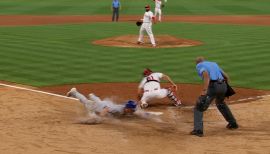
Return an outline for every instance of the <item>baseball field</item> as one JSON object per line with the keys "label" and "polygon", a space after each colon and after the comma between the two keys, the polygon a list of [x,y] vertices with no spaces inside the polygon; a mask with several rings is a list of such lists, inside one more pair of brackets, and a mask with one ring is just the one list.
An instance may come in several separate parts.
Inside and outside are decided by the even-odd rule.
{"label": "baseball field", "polygon": [[[0,153],[7,154],[65,153],[80,154],[88,153],[139,154],[153,153],[158,154],[198,153],[213,154],[229,153],[258,154],[269,154],[270,146],[270,75],[269,67],[270,63],[270,0],[264,0],[167,0],[163,9],[162,22],[153,25],[153,32],[157,40],[157,48],[151,48],[147,42],[143,47],[136,44],[139,28],[134,23],[143,17],[145,4],[150,4],[153,12],[154,4],[152,0],[120,0],[122,5],[119,22],[111,22],[111,0],[8,0],[0,0],[0,7],[0,147]],[[177,108],[171,105],[167,99],[152,103],[146,110],[163,112],[158,122],[134,117],[107,120],[98,125],[91,125],[84,122],[87,118],[84,108],[78,101],[64,96],[71,88],[75,87],[84,94],[94,93],[103,98],[109,98],[119,102],[131,99],[136,100],[137,92],[137,87],[142,77],[142,70],[147,67],[169,75],[177,84],[179,89],[177,93],[185,106],[181,108]],[[195,68],[195,60],[196,56],[203,56],[211,61],[215,61],[230,75],[231,83],[237,94],[227,100],[240,126],[238,130],[229,130],[225,128],[226,122],[214,105],[207,110],[204,117],[205,137],[199,138],[188,134],[193,128],[193,114],[192,107],[200,93],[202,80],[198,77]],[[164,87],[169,84],[161,83]],[[146,37],[146,42],[150,40]]]}

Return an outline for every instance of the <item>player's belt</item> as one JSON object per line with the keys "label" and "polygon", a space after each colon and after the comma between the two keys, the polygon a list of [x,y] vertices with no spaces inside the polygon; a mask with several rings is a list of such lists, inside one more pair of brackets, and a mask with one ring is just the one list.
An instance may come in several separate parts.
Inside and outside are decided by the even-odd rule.
{"label": "player's belt", "polygon": [[158,80],[148,80],[145,82],[152,82],[150,81],[156,82],[160,83],[159,82]]}
{"label": "player's belt", "polygon": [[217,79],[219,80],[210,80],[210,83],[224,83],[226,81],[222,79]]}
{"label": "player's belt", "polygon": [[[152,91],[158,90],[160,88],[156,88]],[[144,90],[144,92],[149,92],[149,90]]]}

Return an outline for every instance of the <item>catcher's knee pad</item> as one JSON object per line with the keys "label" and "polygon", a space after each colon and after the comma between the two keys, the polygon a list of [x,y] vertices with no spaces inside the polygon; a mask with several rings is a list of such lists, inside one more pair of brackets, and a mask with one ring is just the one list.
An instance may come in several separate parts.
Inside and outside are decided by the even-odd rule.
{"label": "catcher's knee pad", "polygon": [[210,104],[210,103],[207,102],[207,96],[200,96],[197,101],[196,104],[196,109],[201,112],[203,112],[207,110]]}

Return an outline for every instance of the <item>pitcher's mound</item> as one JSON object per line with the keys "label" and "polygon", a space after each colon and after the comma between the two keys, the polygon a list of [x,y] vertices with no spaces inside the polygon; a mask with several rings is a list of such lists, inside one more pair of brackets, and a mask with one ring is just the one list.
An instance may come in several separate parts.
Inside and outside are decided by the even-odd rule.
{"label": "pitcher's mound", "polygon": [[[140,48],[152,48],[152,46],[150,42],[149,37],[147,36],[144,37],[144,43],[139,45],[137,43],[138,35],[127,35],[123,36],[120,36],[108,38],[100,40],[97,40],[91,43],[98,45],[107,46],[123,47]],[[202,45],[203,43],[199,41],[177,38],[173,36],[167,35],[156,35],[155,38],[157,46],[157,48],[167,48],[184,47],[188,47]]]}

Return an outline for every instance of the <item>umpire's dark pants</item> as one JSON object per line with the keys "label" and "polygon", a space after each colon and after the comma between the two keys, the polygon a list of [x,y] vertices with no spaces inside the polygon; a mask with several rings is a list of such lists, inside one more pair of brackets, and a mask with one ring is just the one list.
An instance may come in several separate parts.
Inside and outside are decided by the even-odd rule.
{"label": "umpire's dark pants", "polygon": [[112,21],[118,21],[119,15],[119,8],[113,8],[113,10]]}
{"label": "umpire's dark pants", "polygon": [[[221,113],[225,119],[228,123],[235,123],[236,121],[229,108],[225,102],[224,103],[225,95],[227,88],[226,83],[223,81],[210,81],[210,82],[207,93],[207,98],[203,105],[205,105],[206,108],[208,108],[211,103],[214,99],[216,99],[215,102],[218,109]],[[203,111],[199,111],[195,105],[194,112],[194,130],[199,130],[203,131]]]}

